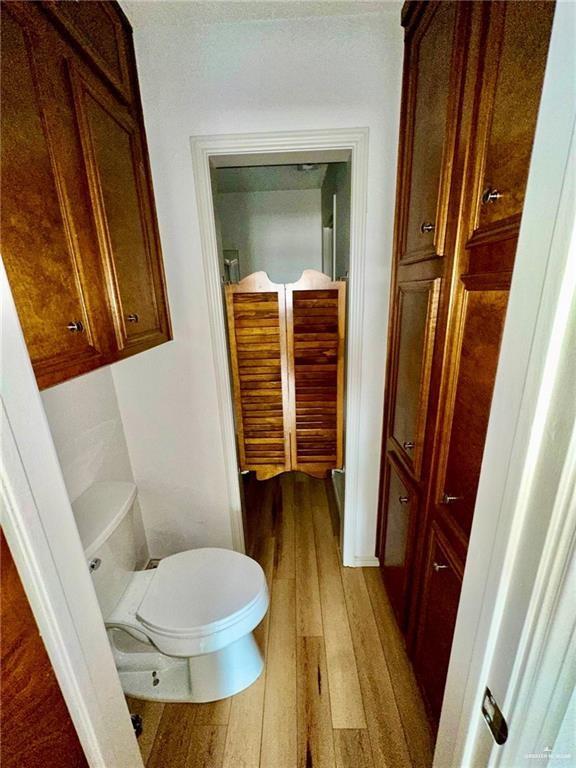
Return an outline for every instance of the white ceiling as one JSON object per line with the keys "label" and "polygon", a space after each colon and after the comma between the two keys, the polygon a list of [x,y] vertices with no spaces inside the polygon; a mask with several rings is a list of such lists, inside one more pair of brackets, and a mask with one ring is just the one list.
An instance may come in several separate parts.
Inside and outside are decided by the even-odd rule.
{"label": "white ceiling", "polygon": [[137,27],[146,24],[216,23],[332,16],[354,16],[378,13],[389,13],[399,20],[401,4],[401,0],[203,0],[121,0],[121,4],[133,26]]}
{"label": "white ceiling", "polygon": [[317,189],[321,188],[327,169],[327,164],[322,164],[313,170],[301,171],[294,165],[285,165],[250,167],[220,168],[214,170],[218,193],[265,191]]}

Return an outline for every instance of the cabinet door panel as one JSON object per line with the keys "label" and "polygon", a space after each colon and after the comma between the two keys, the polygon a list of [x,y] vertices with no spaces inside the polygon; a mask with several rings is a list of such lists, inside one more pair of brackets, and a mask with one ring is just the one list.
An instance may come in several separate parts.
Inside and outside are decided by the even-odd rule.
{"label": "cabinet door panel", "polygon": [[481,191],[494,190],[502,196],[492,202],[480,203],[479,226],[483,227],[521,213],[523,204],[551,29],[554,7],[554,2],[533,0],[529,3],[503,2],[486,4],[490,17],[490,26],[487,48],[496,54],[486,60],[486,71],[480,115],[490,114],[485,141]]}
{"label": "cabinet door panel", "polygon": [[[49,375],[50,370],[85,364],[98,365],[100,357],[95,331],[91,325],[82,284],[83,271],[76,249],[76,239],[65,188],[59,176],[40,102],[40,89],[33,59],[31,41],[17,20],[7,12],[3,13],[2,45],[2,155],[2,253],[28,348],[37,376]],[[69,323],[79,323],[77,331],[67,329]]]}
{"label": "cabinet door panel", "polygon": [[414,527],[416,507],[416,498],[393,465],[389,461],[388,470],[388,487],[386,504],[384,537],[380,554],[380,564],[388,593],[400,627],[404,630],[407,614],[407,593],[409,577],[410,559],[415,532]]}
{"label": "cabinet door panel", "polygon": [[462,311],[459,352],[450,428],[446,442],[446,458],[443,487],[440,494],[440,502],[467,541],[471,527],[494,385],[508,298],[508,287],[501,277],[493,276],[463,277],[465,289]]}
{"label": "cabinet door panel", "polygon": [[444,223],[438,219],[439,192],[442,172],[442,165],[447,133],[452,49],[457,3],[432,4],[427,12],[430,18],[423,20],[410,49],[411,83],[409,96],[413,111],[411,131],[412,140],[410,150],[411,170],[408,178],[407,207],[403,259],[415,257],[426,258],[442,252]]}
{"label": "cabinet door panel", "polygon": [[161,257],[153,228],[151,203],[146,183],[142,149],[138,128],[128,111],[97,87],[91,87],[76,70],[72,70],[76,103],[80,122],[92,199],[101,247],[109,273],[109,282],[115,301],[115,315],[117,339],[120,350],[132,351],[134,347],[145,346],[167,340],[169,332],[166,307],[163,300],[163,285],[161,269]]}
{"label": "cabinet door panel", "polygon": [[98,68],[123,95],[128,98],[130,93],[128,55],[125,37],[128,33],[114,4],[107,1],[93,0],[86,2],[61,2],[57,0],[49,0],[43,5],[60,23],[78,44],[84,53],[95,63]]}
{"label": "cabinet door panel", "polygon": [[395,366],[392,373],[394,379],[393,390],[393,412],[391,430],[392,437],[404,459],[417,477],[420,469],[427,409],[432,357],[436,324],[440,278],[432,281],[419,281],[401,284],[398,291],[398,316]]}
{"label": "cabinet door panel", "polygon": [[427,554],[422,602],[420,612],[420,621],[415,658],[415,667],[431,717],[437,724],[440,716],[462,583],[462,569],[437,528],[433,525],[430,535]]}

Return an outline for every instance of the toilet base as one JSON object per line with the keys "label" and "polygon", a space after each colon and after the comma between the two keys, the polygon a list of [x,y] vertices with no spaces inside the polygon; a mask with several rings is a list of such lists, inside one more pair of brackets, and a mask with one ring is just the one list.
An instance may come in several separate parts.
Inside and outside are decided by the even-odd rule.
{"label": "toilet base", "polygon": [[264,668],[262,655],[252,632],[215,653],[185,658],[171,657],[156,651],[153,647],[131,639],[127,643],[124,631],[115,629],[111,632],[114,655],[122,686],[126,696],[153,701],[202,703],[220,700],[236,694],[248,687],[258,679]]}

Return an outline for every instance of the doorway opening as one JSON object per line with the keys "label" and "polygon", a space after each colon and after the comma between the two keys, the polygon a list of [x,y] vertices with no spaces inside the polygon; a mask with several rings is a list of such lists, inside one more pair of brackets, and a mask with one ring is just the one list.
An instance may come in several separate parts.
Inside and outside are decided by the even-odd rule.
{"label": "doorway opening", "polygon": [[235,548],[246,551],[242,497],[244,481],[239,478],[240,467],[233,399],[233,384],[229,371],[229,337],[222,297],[223,283],[235,284],[247,276],[266,271],[268,279],[283,287],[292,285],[306,269],[346,286],[346,371],[342,388],[346,393],[346,409],[342,409],[343,461],[332,466],[333,487],[341,517],[341,552],[344,565],[377,565],[376,558],[359,557],[356,550],[361,491],[359,487],[358,434],[361,407],[362,333],[364,290],[364,249],[367,188],[367,129],[349,129],[239,136],[202,137],[191,140],[208,296],[224,451],[227,465],[232,535]]}
{"label": "doorway opening", "polygon": [[346,312],[345,283],[349,273],[351,180],[350,159],[334,163],[314,162],[245,166],[232,159],[230,165],[213,169],[211,180],[219,265],[227,323],[227,337],[239,463],[244,491],[255,476],[258,481],[297,469],[316,477],[329,477],[340,516],[343,512],[344,490],[344,444]]}

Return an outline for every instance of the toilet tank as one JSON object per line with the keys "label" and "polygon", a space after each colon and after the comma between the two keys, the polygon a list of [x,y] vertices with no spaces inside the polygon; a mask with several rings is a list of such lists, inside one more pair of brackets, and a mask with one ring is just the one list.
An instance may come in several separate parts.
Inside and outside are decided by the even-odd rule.
{"label": "toilet tank", "polygon": [[94,482],[72,505],[74,514],[87,561],[92,564],[91,574],[102,613],[105,620],[116,606],[124,592],[138,563],[138,553],[135,514],[135,506],[137,490],[133,483],[118,481]]}

